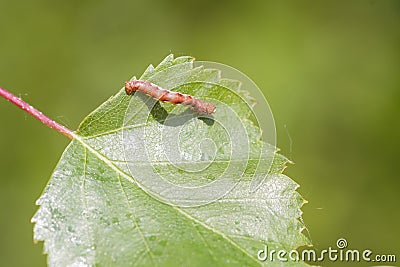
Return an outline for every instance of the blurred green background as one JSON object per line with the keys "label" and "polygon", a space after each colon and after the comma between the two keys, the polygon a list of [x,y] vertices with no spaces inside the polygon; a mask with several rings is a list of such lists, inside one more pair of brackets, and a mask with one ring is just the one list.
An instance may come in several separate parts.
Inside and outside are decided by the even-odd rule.
{"label": "blurred green background", "polygon": [[[278,137],[278,147],[297,164],[287,169],[286,173],[301,185],[300,192],[310,203],[303,207],[305,221],[316,249],[334,247],[338,238],[346,238],[351,248],[370,249],[376,253],[396,254],[400,261],[400,203],[398,166],[400,157],[400,1],[186,1],[182,0],[160,1],[53,1],[49,0],[17,1],[0,1],[0,85],[18,95],[51,117],[74,129],[86,115],[122,87],[124,81],[135,74],[139,76],[150,63],[157,64],[168,54],[195,56],[199,60],[216,61],[230,65],[244,72],[261,87],[275,115]],[[33,245],[31,219],[37,208],[34,203],[45,186],[69,139],[51,130],[0,98],[0,215],[0,266],[45,266],[46,258],[42,254],[42,244]]]}

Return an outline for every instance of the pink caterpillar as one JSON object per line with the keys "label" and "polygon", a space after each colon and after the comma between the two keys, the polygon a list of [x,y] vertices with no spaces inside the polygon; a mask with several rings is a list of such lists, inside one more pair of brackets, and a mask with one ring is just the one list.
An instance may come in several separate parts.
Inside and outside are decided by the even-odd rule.
{"label": "pink caterpillar", "polygon": [[129,95],[136,91],[140,91],[158,100],[167,102],[173,104],[181,104],[192,107],[200,113],[210,114],[214,113],[216,109],[215,105],[211,103],[205,102],[199,99],[186,94],[182,94],[178,92],[175,92],[164,89],[150,82],[141,80],[132,80],[125,83],[125,92]]}

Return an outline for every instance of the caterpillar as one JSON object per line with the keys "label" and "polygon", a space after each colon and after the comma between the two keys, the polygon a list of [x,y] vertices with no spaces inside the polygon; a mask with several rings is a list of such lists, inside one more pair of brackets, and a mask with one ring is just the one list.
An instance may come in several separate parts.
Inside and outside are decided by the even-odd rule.
{"label": "caterpillar", "polygon": [[177,92],[170,91],[162,88],[148,81],[140,80],[131,80],[125,82],[125,88],[126,94],[131,95],[133,92],[138,91],[142,92],[154,98],[155,99],[173,104],[180,104],[192,107],[195,110],[200,113],[211,114],[216,111],[216,107],[213,103],[205,102],[195,97]]}

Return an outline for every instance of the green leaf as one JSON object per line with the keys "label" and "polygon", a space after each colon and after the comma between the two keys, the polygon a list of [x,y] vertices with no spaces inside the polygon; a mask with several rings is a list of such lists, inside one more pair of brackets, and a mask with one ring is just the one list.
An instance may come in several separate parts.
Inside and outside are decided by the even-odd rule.
{"label": "green leaf", "polygon": [[[192,57],[179,57],[175,59],[170,54],[155,69],[151,64],[141,78],[166,88],[188,94],[217,104],[217,112],[211,116],[202,116],[184,106],[158,102],[140,93],[128,97],[122,89],[83,120],[74,139],[65,150],[43,194],[37,202],[40,207],[33,219],[35,240],[43,241],[50,266],[258,266],[272,262],[262,262],[257,259],[257,252],[267,244],[269,250],[284,249],[288,251],[310,242],[301,232],[305,227],[299,218],[304,200],[296,191],[298,185],[282,173],[289,160],[275,152],[275,148],[261,141],[261,134],[251,109],[245,100],[252,100],[247,93],[239,89],[241,83],[221,78],[220,71],[201,67],[194,68]],[[261,181],[256,191],[250,189],[253,180]]]}

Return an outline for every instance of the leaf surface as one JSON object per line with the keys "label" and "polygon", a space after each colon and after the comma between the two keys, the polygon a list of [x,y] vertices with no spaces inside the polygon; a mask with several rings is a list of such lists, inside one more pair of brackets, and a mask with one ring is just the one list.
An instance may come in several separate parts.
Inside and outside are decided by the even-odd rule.
{"label": "leaf surface", "polygon": [[[240,90],[240,83],[222,78],[220,71],[200,67],[194,68],[191,56],[174,58],[171,54],[155,68],[150,65],[140,79],[147,80],[163,87],[211,101],[217,105],[217,112],[211,116],[202,116],[184,106],[158,102],[140,92],[128,97],[122,89],[83,120],[74,139],[65,150],[43,194],[37,202],[40,207],[33,219],[35,240],[43,240],[50,266],[257,266],[272,262],[259,262],[257,252],[267,244],[269,250],[284,249],[288,251],[310,242],[301,232],[305,227],[300,220],[301,208],[305,201],[296,191],[298,185],[282,173],[289,160],[276,153],[274,147],[260,141],[261,134],[251,109],[246,102],[249,97],[245,91]],[[255,178],[262,182],[255,191],[250,189]],[[271,264],[281,265],[276,261]]]}

